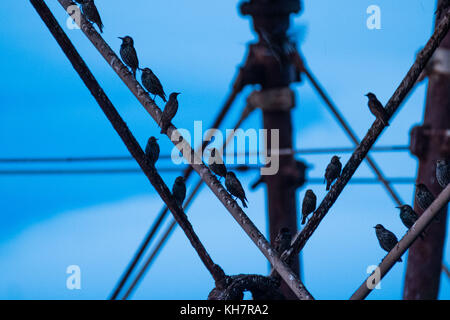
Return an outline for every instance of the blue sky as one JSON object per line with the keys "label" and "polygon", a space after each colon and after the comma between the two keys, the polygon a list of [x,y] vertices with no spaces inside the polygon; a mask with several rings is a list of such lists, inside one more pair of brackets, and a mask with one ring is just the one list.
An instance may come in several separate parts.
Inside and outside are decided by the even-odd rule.
{"label": "blue sky", "polygon": [[[0,298],[7,299],[80,299],[102,299],[106,298],[163,204],[143,174],[128,175],[68,176],[0,176]],[[126,149],[34,10],[28,2],[5,0],[0,15],[0,66],[5,76],[0,79],[0,129],[1,157],[27,157],[127,155]],[[174,121],[177,127],[191,129],[195,120],[203,120],[206,129],[229,91],[229,84],[245,55],[247,42],[255,40],[248,19],[238,15],[237,1],[134,0],[132,6],[128,2],[96,0],[105,26],[103,37],[117,52],[121,43],[117,36],[132,35],[142,66],[150,66],[164,84],[167,92],[181,91],[179,112]],[[432,32],[434,3],[426,0],[371,1],[355,0],[335,1],[304,1],[304,11],[292,20],[292,30],[299,35],[301,49],[309,65],[360,137],[364,136],[373,119],[366,106],[365,92],[374,91],[383,103],[387,101],[413,62],[415,54],[425,43]],[[305,248],[303,256],[304,283],[317,299],[347,299],[366,277],[367,266],[379,263],[385,252],[379,248],[372,226],[381,222],[400,237],[405,231],[391,200],[379,185],[349,185]],[[206,187],[188,212],[189,218],[214,260],[229,273],[267,273],[267,261]],[[204,299],[213,285],[212,280],[181,231],[177,229],[133,297],[140,299]],[[148,136],[160,133],[157,126],[80,31],[65,29],[67,33],[141,144],[145,144]],[[298,103],[293,113],[296,146],[300,148],[352,145],[306,81],[294,86]],[[422,120],[426,82],[417,86],[376,145],[409,144],[409,129]],[[406,153],[375,153],[374,157],[388,177],[415,177],[417,160]],[[370,299],[400,299],[406,263],[396,265],[382,282],[382,289],[372,292]],[[267,232],[264,188],[251,192],[247,189],[250,204],[247,213],[261,231]],[[0,165],[0,169],[135,167],[133,161],[113,164],[25,165]],[[66,267],[72,264],[80,265],[82,275],[82,290],[66,290]],[[375,3],[381,7],[382,30],[366,29],[366,7]],[[312,177],[321,177],[330,156],[309,156],[301,158],[315,166],[308,174]],[[223,127],[231,128],[252,89],[247,88],[238,98]],[[67,15],[56,1],[46,1],[59,21],[64,27]],[[413,188],[407,184],[395,186],[405,202],[411,203]],[[243,128],[261,128],[261,114],[257,111],[244,123]],[[449,278],[442,277],[440,298],[450,299]],[[373,177],[371,171],[364,163],[355,174],[361,177]],[[255,172],[239,174],[245,187],[255,178]],[[162,153],[169,153],[172,147],[168,139],[161,138]],[[172,185],[177,173],[163,173],[167,185]],[[319,199],[325,195],[324,186],[312,185]],[[444,255],[447,262],[450,254],[448,240]],[[303,198],[304,188],[297,195]]]}

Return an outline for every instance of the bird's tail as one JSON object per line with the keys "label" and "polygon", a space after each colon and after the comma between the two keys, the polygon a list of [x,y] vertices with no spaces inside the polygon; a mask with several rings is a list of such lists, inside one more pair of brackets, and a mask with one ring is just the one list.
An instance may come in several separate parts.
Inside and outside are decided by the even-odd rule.
{"label": "bird's tail", "polygon": [[402,259],[400,258],[396,261],[398,262],[402,262]]}
{"label": "bird's tail", "polygon": [[162,100],[166,103],[167,101],[165,93],[164,92],[161,96]]}
{"label": "bird's tail", "polygon": [[306,220],[306,216],[303,216],[302,222],[301,223],[302,225],[305,224]]}
{"label": "bird's tail", "polygon": [[136,76],[137,70],[135,69],[133,69],[132,72],[135,79],[137,79]]}
{"label": "bird's tail", "polygon": [[241,200],[242,204],[244,208],[248,208],[248,207],[245,201],[249,201],[245,198]]}
{"label": "bird's tail", "polygon": [[326,191],[329,191],[330,190],[331,182],[329,182],[327,181]]}

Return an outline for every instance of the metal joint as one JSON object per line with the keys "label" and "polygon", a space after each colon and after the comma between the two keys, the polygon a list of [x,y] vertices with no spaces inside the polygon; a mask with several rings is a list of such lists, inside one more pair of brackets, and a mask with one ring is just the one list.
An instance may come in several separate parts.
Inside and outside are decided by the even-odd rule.
{"label": "metal joint", "polygon": [[429,125],[425,125],[413,127],[410,133],[410,150],[412,154],[416,156],[420,159],[425,159],[431,140],[435,143],[440,146],[440,153],[442,156],[447,158],[450,157],[450,129],[432,129]]}
{"label": "metal joint", "polygon": [[282,88],[276,88],[258,91],[253,91],[247,99],[247,104],[253,108],[258,108],[264,111],[287,111],[291,109],[295,106],[295,95],[293,91],[288,87],[284,87]]}

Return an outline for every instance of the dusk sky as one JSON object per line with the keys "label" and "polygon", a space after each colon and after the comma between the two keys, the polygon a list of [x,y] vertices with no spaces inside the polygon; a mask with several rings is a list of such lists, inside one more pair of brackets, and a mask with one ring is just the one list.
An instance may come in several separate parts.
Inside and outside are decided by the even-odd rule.
{"label": "dusk sky", "polygon": [[[164,205],[143,173],[86,175],[6,175],[5,170],[139,168],[134,161],[78,163],[0,164],[0,299],[106,299],[160,210]],[[126,148],[34,9],[28,1],[5,0],[0,15],[0,67],[3,72],[0,82],[0,158],[110,156],[128,156]],[[173,122],[177,127],[192,130],[194,121],[203,121],[203,130],[208,129],[230,90],[230,83],[245,57],[247,42],[256,41],[249,18],[240,16],[237,1],[135,0],[131,2],[96,0],[104,25],[103,39],[118,53],[121,41],[116,37],[128,35],[133,37],[142,67],[150,67],[157,75],[168,92],[182,92],[179,111]],[[291,30],[298,37],[299,47],[309,66],[361,139],[375,119],[367,107],[366,92],[374,91],[382,103],[386,103],[414,61],[416,53],[423,47],[433,31],[435,0],[344,0],[303,0],[303,11],[292,19]],[[381,185],[349,184],[303,250],[301,257],[303,282],[316,299],[348,299],[368,275],[367,267],[379,264],[385,253],[378,244],[373,226],[380,223],[401,238],[406,232],[393,202]],[[212,257],[229,274],[250,273],[267,274],[269,266],[265,258],[209,189],[205,187],[187,212],[190,221]],[[205,299],[215,283],[178,227],[132,297],[138,299]],[[151,134],[160,138],[161,154],[169,154],[173,146],[167,137],[160,135],[157,125],[80,30],[71,30],[66,26],[67,14],[56,0],[45,1],[143,148]],[[297,104],[293,112],[296,148],[349,147],[353,146],[305,78],[294,86]],[[409,145],[409,130],[422,121],[427,81],[417,85],[391,120],[390,126],[377,141],[376,146]],[[371,153],[387,177],[416,177],[417,159],[408,152]],[[263,233],[268,234],[264,186],[252,192],[248,186],[259,176],[255,170],[238,174],[246,191],[250,206],[245,211]],[[406,253],[381,282],[381,290],[374,290],[367,299],[401,299],[407,258]],[[308,173],[308,177],[321,178],[332,154],[297,157],[314,166]],[[238,97],[222,128],[232,128],[253,88],[248,87]],[[81,270],[81,290],[67,290],[66,267],[77,264]],[[369,30],[366,25],[369,5],[378,5],[381,10],[381,30]],[[413,204],[413,183],[394,186],[405,203]],[[320,201],[325,195],[325,185],[311,184],[298,190],[299,207],[307,187],[313,189]],[[243,129],[262,127],[261,112],[257,109],[243,125]],[[450,299],[450,280],[442,274],[439,299]],[[182,170],[178,172],[160,172],[170,187]],[[375,177],[364,162],[355,177]],[[178,168],[168,160],[159,160],[157,168]],[[448,266],[450,250],[448,237],[443,258]],[[196,174],[187,183],[188,190],[194,186],[198,178]],[[350,154],[339,154],[344,164]]]}

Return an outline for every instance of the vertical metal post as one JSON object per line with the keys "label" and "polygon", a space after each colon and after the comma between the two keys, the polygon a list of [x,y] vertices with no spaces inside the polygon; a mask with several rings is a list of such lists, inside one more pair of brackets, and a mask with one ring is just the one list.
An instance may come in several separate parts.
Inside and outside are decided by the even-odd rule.
{"label": "vertical metal post", "polygon": [[[253,26],[259,37],[259,42],[250,46],[247,60],[243,68],[244,74],[244,81],[248,84],[258,84],[262,86],[261,95],[281,94],[287,92],[286,96],[292,96],[292,105],[278,105],[274,103],[268,108],[261,107],[263,114],[263,128],[268,130],[268,143],[271,147],[270,134],[270,129],[279,129],[279,149],[293,149],[293,131],[290,107],[294,105],[292,92],[288,88],[291,83],[300,80],[299,73],[290,57],[290,53],[286,46],[296,47],[289,42],[287,35],[290,19],[290,14],[300,11],[300,0],[294,0],[250,0],[242,3],[240,8],[243,15],[250,15],[253,20]],[[293,155],[280,155],[278,174],[264,176],[264,181],[267,185],[267,199],[270,240],[273,243],[280,229],[287,226],[294,234],[297,230],[297,213],[296,190],[290,178],[298,172]],[[282,282],[281,289],[282,293],[288,298],[295,299],[295,296],[286,284]],[[294,259],[291,266],[294,271],[299,273],[299,264],[298,259]]]}
{"label": "vertical metal post", "polygon": [[[411,132],[411,152],[419,158],[419,165],[417,179],[417,183],[423,183],[436,195],[442,190],[435,177],[435,167],[437,159],[450,158],[450,138],[448,134],[450,127],[450,76],[447,69],[450,64],[450,33],[448,33],[435,53],[429,65],[429,80],[423,126],[415,127]],[[443,251],[446,232],[447,206],[442,210],[446,212],[440,215],[440,222],[433,222],[426,231],[427,233],[423,241],[417,240],[409,250],[405,280],[403,298],[408,300],[437,299],[439,289]],[[422,211],[415,202],[414,208],[420,215]]]}

